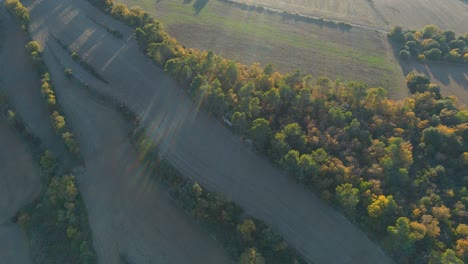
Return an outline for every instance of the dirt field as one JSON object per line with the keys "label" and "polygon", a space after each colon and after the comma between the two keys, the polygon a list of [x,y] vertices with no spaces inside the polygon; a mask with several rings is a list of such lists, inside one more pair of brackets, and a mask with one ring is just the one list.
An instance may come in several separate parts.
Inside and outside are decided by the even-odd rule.
{"label": "dirt field", "polygon": [[[31,10],[31,28],[34,38],[54,50],[52,35],[70,45],[108,81],[108,85],[91,78],[75,67],[74,72],[82,74],[82,78],[104,92],[110,94],[127,103],[132,110],[143,115],[143,123],[149,130],[154,141],[159,142],[168,160],[187,176],[205,185],[208,189],[220,192],[239,204],[250,214],[265,221],[280,231],[291,244],[295,247],[311,262],[324,263],[393,263],[390,259],[358,229],[304,188],[284,175],[266,160],[252,152],[216,120],[197,110],[181,89],[158,68],[139,50],[135,41],[129,36],[127,28],[98,12],[85,1],[34,0],[25,2]],[[133,243],[134,253],[147,246],[137,238],[159,239],[150,233],[157,233],[158,222],[152,219],[149,228],[135,221],[156,217],[157,205],[149,203],[154,199],[144,199],[142,195],[155,195],[149,182],[145,181],[146,176],[130,172],[126,177],[118,174],[127,170],[120,168],[109,168],[108,163],[118,167],[132,164],[123,159],[102,161],[108,155],[117,155],[123,148],[128,153],[128,146],[118,144],[119,131],[114,131],[109,123],[120,122],[110,115],[98,123],[94,118],[105,114],[104,109],[87,105],[80,107],[84,100],[67,85],[68,97],[64,102],[80,113],[87,113],[81,118],[71,117],[79,142],[84,141],[83,152],[88,161],[87,170],[111,170],[116,174],[98,173],[92,175],[87,171],[80,179],[94,232],[106,236],[115,235],[105,230],[114,230],[117,237],[121,233],[127,243]],[[125,38],[121,40],[113,37],[86,16],[90,16],[124,32]],[[112,229],[113,222],[95,222],[110,212],[120,212],[117,216],[127,219]],[[92,208],[104,193],[111,196],[106,198],[110,209],[105,211]],[[133,226],[144,229],[129,238],[125,230]],[[98,252],[105,246],[115,248],[119,246],[106,244],[98,239],[96,243]],[[68,59],[68,55],[56,54],[62,60]],[[135,181],[129,180],[130,176],[142,178]],[[118,177],[107,182],[104,177]],[[103,154],[98,154],[108,148],[112,150]],[[92,190],[102,185],[102,191]],[[87,188],[86,182],[93,182]],[[93,219],[98,212],[100,217]],[[110,214],[114,219],[116,214]],[[199,246],[197,241],[193,246]]]}
{"label": "dirt field", "polygon": [[[229,263],[229,259],[221,248],[182,211],[175,206],[167,192],[155,184],[145,166],[138,160],[137,155],[128,138],[128,128],[119,114],[93,100],[77,82],[67,80],[60,65],[66,65],[78,73],[82,69],[70,59],[56,43],[50,43],[45,53],[57,91],[58,98],[62,100],[66,115],[75,128],[74,132],[80,145],[86,168],[77,171],[78,183],[88,210],[89,221],[93,233],[94,243],[100,263],[119,263],[119,255],[125,255],[131,263]],[[57,61],[53,56],[55,53],[61,60]]]}
{"label": "dirt field", "polygon": [[40,77],[37,73],[24,47],[28,41],[27,35],[23,32],[14,18],[8,13],[2,4],[0,4],[0,14],[3,21],[2,25],[5,37],[2,44],[3,47],[0,53],[0,84],[3,88],[4,93],[8,96],[10,102],[24,121],[29,131],[34,131],[35,135],[39,137],[44,144],[46,148],[53,152],[55,156],[61,156],[63,161],[67,161],[68,154],[61,140],[53,128],[50,121],[45,100],[41,97],[40,90]]}
{"label": "dirt field", "polygon": [[354,28],[349,32],[321,25],[286,20],[278,14],[259,13],[255,11],[245,11],[228,5],[217,0],[209,1],[198,15],[193,9],[193,1],[163,0],[159,1],[149,0],[118,0],[130,6],[142,6],[164,24],[171,35],[187,46],[207,50],[212,50],[226,57],[248,64],[259,62],[264,65],[271,62],[277,65],[277,69],[286,72],[299,69],[316,77],[326,76],[335,79],[353,80],[358,79],[363,80],[374,86],[382,86],[388,89],[391,94],[400,97],[406,95],[403,80],[398,73],[398,67],[396,61],[386,54],[387,39],[385,35],[379,32]]}
{"label": "dirt field", "polygon": [[238,1],[241,2],[249,2],[255,4],[303,14],[346,21],[367,26],[372,26],[376,28],[389,30],[392,25],[398,25],[412,29],[419,29],[429,24],[434,24],[443,29],[450,29],[461,34],[467,33],[468,17],[468,4],[458,0],[448,0],[444,1],[432,0],[414,0],[410,1],[398,0],[394,0],[390,1],[386,0],[253,0],[251,1]]}
{"label": "dirt field", "polygon": [[10,220],[20,208],[34,199],[38,194],[40,190],[40,177],[35,167],[31,156],[28,152],[26,145],[22,143],[18,137],[14,135],[3,116],[0,119],[0,263],[16,263],[20,264],[32,263],[25,234],[14,224]]}

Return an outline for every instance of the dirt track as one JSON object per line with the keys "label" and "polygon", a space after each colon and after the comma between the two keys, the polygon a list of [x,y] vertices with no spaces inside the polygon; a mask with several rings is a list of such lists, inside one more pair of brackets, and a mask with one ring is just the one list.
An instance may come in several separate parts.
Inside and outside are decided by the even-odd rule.
{"label": "dirt track", "polygon": [[11,130],[3,116],[0,119],[0,263],[12,263],[25,264],[32,263],[25,234],[14,224],[10,220],[20,208],[34,199],[38,194],[40,190],[40,178],[31,156],[28,152],[27,148]]}
{"label": "dirt track", "polygon": [[[267,161],[252,152],[216,120],[197,110],[181,89],[139,51],[127,28],[98,12],[84,1],[35,0],[24,2],[31,10],[31,30],[35,38],[54,50],[53,35],[74,48],[110,82],[108,86],[83,74],[81,70],[74,68],[75,72],[103,91],[125,101],[134,111],[143,115],[143,122],[148,127],[153,139],[160,144],[168,160],[186,175],[211,189],[222,193],[242,206],[248,213],[266,221],[281,232],[291,244],[295,247],[309,260],[318,263],[393,263],[390,259],[358,229],[308,191],[284,175]],[[92,121],[92,115],[101,115],[102,108],[98,112],[87,105],[82,111],[89,113],[80,121],[72,117],[78,140],[90,139],[87,144],[94,146],[102,141],[118,137],[117,132],[110,129],[104,134],[99,130],[106,129],[105,123]],[[125,40],[120,40],[112,36],[85,16],[92,16],[124,32]],[[125,205],[116,194],[125,194],[129,190],[110,189],[105,183],[103,189],[115,194],[109,202],[109,207],[120,209]],[[77,108],[84,103],[75,95],[64,100],[64,104]],[[86,159],[87,153],[92,153],[92,159],[101,159],[106,155],[98,155],[92,150],[83,150]],[[93,192],[85,187],[82,192],[88,197]],[[87,176],[79,184],[84,184],[95,177]],[[85,198],[89,207],[98,201]],[[147,200],[142,200],[131,206],[138,208]],[[129,180],[130,174],[125,177],[120,175],[122,181]],[[120,228],[124,230],[130,223],[125,222]],[[96,170],[101,166],[107,167],[97,161]],[[125,160],[120,160],[121,165],[129,165]],[[102,151],[109,146],[104,141]],[[90,207],[90,218],[93,219],[93,211]],[[146,210],[154,209],[150,203]],[[129,213],[126,217],[138,217]],[[58,55],[66,60],[67,55]],[[96,248],[100,251],[99,240]],[[128,185],[122,182],[122,187]],[[153,228],[158,228],[155,222]]]}

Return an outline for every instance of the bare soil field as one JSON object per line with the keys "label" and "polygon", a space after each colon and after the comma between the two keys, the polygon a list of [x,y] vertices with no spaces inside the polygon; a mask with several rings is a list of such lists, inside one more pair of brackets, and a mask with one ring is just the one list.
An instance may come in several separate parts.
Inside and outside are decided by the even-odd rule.
{"label": "bare soil field", "polygon": [[38,195],[41,187],[40,176],[29,153],[26,145],[22,143],[10,128],[3,116],[0,119],[0,263],[16,263],[20,264],[32,263],[27,241],[26,237],[22,230],[16,225],[11,222],[11,219],[21,207],[30,202]]}
{"label": "bare soil field", "polygon": [[130,6],[141,6],[164,24],[169,33],[186,46],[206,50],[213,50],[217,53],[229,58],[248,64],[259,62],[264,65],[271,62],[277,65],[277,69],[286,72],[298,69],[317,78],[324,76],[334,79],[351,80],[359,79],[367,82],[372,86],[382,86],[388,89],[390,94],[398,98],[406,95],[403,79],[399,74],[397,62],[391,57],[387,55],[387,40],[385,35],[380,32],[358,28],[353,28],[349,31],[327,26],[307,23],[284,18],[278,14],[260,13],[256,11],[241,10],[216,0],[207,2],[206,6],[198,13],[193,8],[194,1],[163,0],[159,1],[149,0],[117,0]]}
{"label": "bare soil field", "polygon": [[[70,80],[64,76],[62,64],[78,72],[82,71],[79,65],[73,62],[56,43],[50,43],[44,53],[45,59],[49,66],[56,89],[58,98],[62,100],[66,115],[75,128],[74,132],[80,145],[86,168],[79,169],[75,172],[88,212],[88,217],[93,234],[94,244],[100,263],[120,263],[120,256],[125,256],[130,263],[230,263],[229,259],[222,249],[181,210],[173,202],[168,193],[157,184],[140,160],[128,137],[129,127],[115,110],[108,108],[93,100],[76,80]],[[81,72],[86,78],[93,78],[86,73]]]}
{"label": "bare soil field", "polygon": [[468,4],[459,0],[448,0],[444,1],[432,0],[414,0],[410,1],[398,0],[394,0],[390,1],[386,0],[253,0],[251,1],[238,1],[284,10],[295,13],[340,20],[381,29],[389,30],[392,25],[399,25],[406,28],[413,29],[419,29],[429,24],[434,24],[443,29],[449,29],[461,34],[468,32]]}
{"label": "bare soil field", "polygon": [[[265,221],[276,229],[311,262],[324,263],[393,263],[390,259],[356,227],[306,189],[285,175],[266,160],[253,152],[217,120],[198,110],[188,98],[183,90],[148,59],[138,48],[135,40],[128,35],[129,29],[101,13],[85,1],[69,0],[30,0],[25,2],[31,11],[31,30],[34,38],[51,50],[55,50],[53,36],[68,45],[99,72],[110,83],[104,84],[74,67],[74,72],[101,91],[118,99],[142,116],[142,122],[150,132],[149,136],[160,145],[162,152],[168,160],[187,177],[199,182],[210,190],[220,192],[244,208],[247,213]],[[153,197],[146,199],[143,195],[154,197],[153,187],[143,173],[139,174],[138,165],[132,173],[130,162],[123,158],[131,149],[120,141],[119,130],[115,131],[111,123],[121,121],[110,115],[95,121],[94,117],[106,114],[104,109],[88,103],[80,107],[83,100],[71,85],[64,85],[58,93],[68,109],[72,108],[75,114],[69,113],[85,156],[87,167],[80,181],[96,238],[97,252],[101,251],[104,246],[116,249],[118,245],[109,245],[100,241],[101,228],[104,239],[112,234],[105,230],[113,230],[134,248],[133,254],[146,247],[138,238],[157,239],[147,233],[158,233],[158,221],[151,220],[151,227],[136,222],[141,219],[150,219],[159,213]],[[124,33],[124,39],[117,39],[88,18],[92,17]],[[91,209],[103,195],[111,195],[103,199],[110,210]],[[125,230],[132,227],[144,229],[129,237]],[[123,151],[125,155],[121,158],[105,160],[108,156],[112,157]],[[106,222],[95,222],[109,214],[113,218]],[[56,55],[62,61],[69,59],[64,53]],[[184,247],[193,247],[202,244],[198,241],[194,244],[186,243]],[[118,216],[126,219],[112,227]],[[182,233],[180,239],[187,239],[187,233]],[[60,76],[60,70],[54,69],[55,75]],[[98,172],[111,169],[115,173]],[[81,118],[73,117],[86,112]],[[119,174],[130,171],[126,176]],[[97,172],[91,175],[88,170]]]}
{"label": "bare soil field", "polygon": [[4,36],[1,46],[3,47],[0,53],[0,84],[4,92],[8,97],[10,102],[24,121],[29,131],[34,131],[35,135],[41,139],[47,149],[49,149],[55,156],[61,157],[65,163],[69,155],[60,138],[52,127],[45,100],[41,96],[40,91],[41,87],[40,78],[41,78],[35,69],[24,46],[29,42],[28,38],[26,34],[20,27],[13,16],[9,14],[1,2],[0,7],[0,13],[3,22],[0,26],[3,28]]}

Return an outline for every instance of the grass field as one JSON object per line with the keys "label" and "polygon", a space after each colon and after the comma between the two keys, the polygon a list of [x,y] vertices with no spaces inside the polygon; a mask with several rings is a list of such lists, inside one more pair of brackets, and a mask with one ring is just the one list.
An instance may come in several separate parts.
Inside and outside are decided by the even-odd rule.
{"label": "grass field", "polygon": [[[366,81],[373,86],[383,86],[395,97],[403,97],[406,93],[399,67],[388,48],[388,44],[384,34],[369,30],[353,28],[349,31],[291,20],[285,20],[281,15],[262,12],[244,10],[213,0],[200,4],[200,0],[190,2],[181,0],[117,0],[130,6],[139,6],[150,12],[164,24],[171,35],[187,46],[205,50],[210,49],[229,58],[238,60],[247,64],[258,62],[262,64],[273,63],[282,71],[291,71],[295,69],[299,69],[316,77],[326,76],[333,79],[337,78],[347,80],[357,79]],[[198,11],[193,6],[203,6]]]}

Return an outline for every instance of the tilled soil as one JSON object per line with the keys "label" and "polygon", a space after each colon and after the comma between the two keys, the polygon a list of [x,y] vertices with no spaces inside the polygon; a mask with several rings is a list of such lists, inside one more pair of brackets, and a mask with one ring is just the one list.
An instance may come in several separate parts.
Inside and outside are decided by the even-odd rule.
{"label": "tilled soil", "polygon": [[[184,92],[139,50],[134,39],[130,37],[128,28],[98,12],[85,1],[57,0],[24,1],[31,10],[31,27],[33,38],[55,51],[53,36],[69,45],[107,80],[108,84],[97,81],[77,67],[73,68],[74,72],[101,91],[121,100],[143,117],[143,122],[154,141],[159,143],[167,159],[187,177],[199,182],[210,190],[220,192],[243,207],[247,213],[265,221],[280,231],[282,235],[310,261],[318,263],[393,263],[390,259],[356,227],[310,192],[285,175],[264,158],[254,153],[217,120],[202,112],[188,98]],[[88,113],[81,118],[81,123],[75,118],[70,119],[76,129],[77,137],[84,146],[90,145],[91,159],[99,160],[106,155],[99,154],[99,141],[119,138],[114,130],[104,122],[93,121],[93,116],[102,114],[87,104],[78,111]],[[117,197],[127,195],[131,187],[126,187],[133,182],[122,183],[121,187],[115,189],[110,180],[103,184],[114,197],[109,198],[108,207],[118,209],[129,222],[122,222],[121,229],[131,228],[131,222],[146,218],[132,217],[132,211],[124,212],[125,199]],[[117,39],[90,20],[88,15],[124,32],[124,39]],[[67,89],[63,87],[62,91],[68,99],[63,99],[65,108],[78,108],[75,104],[83,104],[82,97],[71,95],[73,88]],[[100,232],[94,230],[98,226],[92,222],[97,221],[107,213],[100,206],[102,215],[93,220],[93,209],[89,209],[98,252],[100,251]],[[143,207],[145,212],[153,212],[155,204],[144,205],[145,199],[137,200],[131,202],[131,209]],[[137,239],[145,234],[138,234],[127,239],[127,243],[134,245],[134,252],[147,245]],[[97,198],[88,193],[100,193],[82,188],[88,208]],[[148,183],[142,184],[142,180],[136,180],[132,183],[142,186],[138,194],[153,193]],[[88,150],[84,150],[85,160],[88,159],[87,170],[107,167],[106,163],[89,164]],[[110,177],[98,173],[79,181],[82,186],[88,179]],[[62,61],[66,61],[67,54],[56,54]],[[121,166],[129,166],[128,161],[120,158]],[[125,177],[120,175],[122,182],[127,177],[138,174],[131,173]],[[112,144],[103,143],[102,148],[106,148]],[[153,222],[153,230],[158,228],[157,223]],[[100,225],[109,225],[103,221]],[[103,231],[104,239],[108,235]],[[124,192],[120,188],[127,188]]]}

